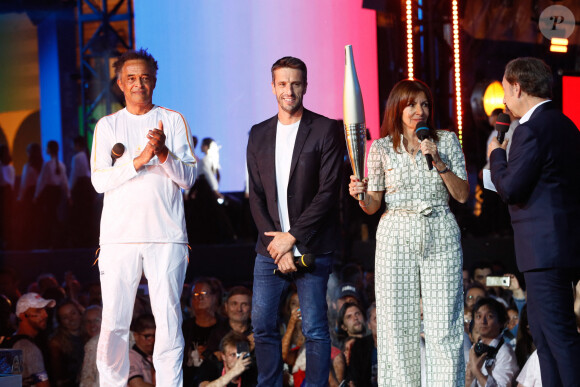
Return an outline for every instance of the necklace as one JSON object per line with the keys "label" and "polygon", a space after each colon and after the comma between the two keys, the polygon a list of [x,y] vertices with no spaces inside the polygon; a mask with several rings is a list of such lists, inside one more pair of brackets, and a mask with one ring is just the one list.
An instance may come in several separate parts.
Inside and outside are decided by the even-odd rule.
{"label": "necklace", "polygon": [[405,137],[403,141],[407,143],[405,144],[408,151],[408,153],[413,154],[417,148],[414,146],[410,145],[410,141],[408,141]]}

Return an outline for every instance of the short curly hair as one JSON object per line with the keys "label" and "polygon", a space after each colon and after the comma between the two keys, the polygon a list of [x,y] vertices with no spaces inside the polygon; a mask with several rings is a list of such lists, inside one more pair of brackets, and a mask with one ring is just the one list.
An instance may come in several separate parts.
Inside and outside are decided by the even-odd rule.
{"label": "short curly hair", "polygon": [[113,66],[115,70],[116,77],[119,78],[121,74],[123,66],[127,61],[132,60],[143,60],[147,62],[150,68],[153,72],[153,76],[156,78],[157,75],[158,65],[157,61],[154,59],[152,55],[147,52],[147,49],[140,49],[138,50],[130,50],[126,51],[114,62]]}

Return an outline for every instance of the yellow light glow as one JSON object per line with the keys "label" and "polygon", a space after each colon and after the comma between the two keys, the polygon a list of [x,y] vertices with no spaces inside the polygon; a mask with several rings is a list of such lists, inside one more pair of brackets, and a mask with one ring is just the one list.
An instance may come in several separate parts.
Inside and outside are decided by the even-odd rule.
{"label": "yellow light glow", "polygon": [[460,65],[460,56],[459,33],[458,6],[458,0],[452,0],[451,4],[452,14],[453,35],[454,65],[455,80],[456,100],[456,120],[459,140],[461,144],[463,139],[462,130],[463,132],[462,124],[463,120],[462,119],[461,84]]}
{"label": "yellow light glow", "polygon": [[551,44],[553,45],[566,46],[568,45],[568,39],[556,38],[552,38],[551,40]]}
{"label": "yellow light glow", "polygon": [[551,45],[550,47],[550,51],[552,52],[556,52],[565,53],[567,52],[567,46]]}
{"label": "yellow light glow", "polygon": [[493,111],[498,108],[504,109],[503,99],[504,97],[504,91],[502,86],[499,81],[495,81],[488,85],[484,93],[483,98],[483,104],[484,110],[487,116],[490,116]]}
{"label": "yellow light glow", "polygon": [[407,41],[408,63],[408,79],[414,79],[413,66],[413,37],[412,33],[413,29],[412,21],[412,0],[406,0],[406,17]]}

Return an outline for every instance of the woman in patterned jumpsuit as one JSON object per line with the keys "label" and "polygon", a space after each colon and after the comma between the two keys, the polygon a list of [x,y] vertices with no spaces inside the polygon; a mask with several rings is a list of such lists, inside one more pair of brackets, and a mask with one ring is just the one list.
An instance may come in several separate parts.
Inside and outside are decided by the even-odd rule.
{"label": "woman in patterned jumpsuit", "polygon": [[[384,196],[386,209],[377,228],[375,264],[378,337],[379,386],[421,386],[420,326],[420,297],[423,303],[426,350],[426,378],[428,386],[463,386],[465,375],[463,348],[462,256],[459,227],[448,206],[449,194],[456,200],[463,203],[467,200],[469,191],[463,154],[457,137],[453,132],[429,130],[429,138],[420,142],[414,130],[420,121],[432,124],[432,97],[429,89],[423,82],[416,80],[403,80],[394,87],[389,96],[381,130],[381,138],[373,142],[367,159],[368,177],[362,181],[352,175],[349,187],[352,196],[365,192],[365,199],[359,201],[360,206],[368,215],[378,211]],[[432,155],[433,169],[429,169],[425,161],[425,155]]]}

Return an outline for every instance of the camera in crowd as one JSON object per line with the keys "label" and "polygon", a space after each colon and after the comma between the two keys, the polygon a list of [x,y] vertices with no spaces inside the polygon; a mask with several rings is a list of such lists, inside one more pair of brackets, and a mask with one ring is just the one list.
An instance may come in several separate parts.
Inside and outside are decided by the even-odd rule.
{"label": "camera in crowd", "polygon": [[477,356],[481,356],[482,354],[487,353],[486,359],[491,359],[495,358],[499,348],[499,346],[497,347],[487,345],[480,341],[474,345],[474,351]]}

